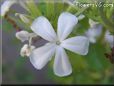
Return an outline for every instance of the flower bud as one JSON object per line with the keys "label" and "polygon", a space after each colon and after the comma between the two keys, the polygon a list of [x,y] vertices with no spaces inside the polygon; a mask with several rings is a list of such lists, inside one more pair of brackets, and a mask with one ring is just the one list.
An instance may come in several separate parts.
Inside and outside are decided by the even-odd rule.
{"label": "flower bud", "polygon": [[30,24],[30,21],[27,17],[27,15],[18,13],[16,13],[15,16],[19,16],[20,19],[26,24]]}
{"label": "flower bud", "polygon": [[25,56],[30,56],[30,55],[33,50],[34,48],[35,50],[35,46],[30,46],[27,44],[26,44],[21,48],[20,55],[24,57]]}

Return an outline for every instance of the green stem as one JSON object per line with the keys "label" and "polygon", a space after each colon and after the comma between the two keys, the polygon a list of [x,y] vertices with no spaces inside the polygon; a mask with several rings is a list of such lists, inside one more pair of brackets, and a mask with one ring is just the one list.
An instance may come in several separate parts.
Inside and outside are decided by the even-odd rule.
{"label": "green stem", "polygon": [[[87,8],[88,10],[88,7],[83,8],[79,8],[77,7],[76,9],[76,6],[74,7],[78,12],[77,11],[75,15],[78,16],[83,13]],[[71,10],[73,6],[71,4],[67,9],[67,11],[70,11]],[[74,3],[73,1],[72,3]]]}
{"label": "green stem", "polygon": [[[74,5],[75,6],[69,5],[69,7],[67,9],[68,13],[72,8],[75,8],[77,10],[79,9]],[[71,2],[74,3],[76,1]]]}
{"label": "green stem", "polygon": [[88,7],[87,7],[80,9],[80,11],[79,11],[74,15],[78,16],[84,12],[84,11],[88,9]]}
{"label": "green stem", "polygon": [[72,8],[72,6],[69,6],[67,9],[67,11],[70,11]]}
{"label": "green stem", "polygon": [[103,31],[99,39],[97,40],[100,42],[102,42],[104,37],[105,37],[106,29],[107,28],[103,28]]}
{"label": "green stem", "polygon": [[50,17],[55,13],[54,10],[55,12],[54,7],[54,1],[52,0],[53,1],[49,1],[47,0],[46,3],[46,13],[47,17],[51,18]]}
{"label": "green stem", "polygon": [[37,17],[42,15],[41,11],[38,9],[34,1],[32,0],[31,0],[27,3],[26,4],[27,8],[30,10],[30,14],[36,18]]}

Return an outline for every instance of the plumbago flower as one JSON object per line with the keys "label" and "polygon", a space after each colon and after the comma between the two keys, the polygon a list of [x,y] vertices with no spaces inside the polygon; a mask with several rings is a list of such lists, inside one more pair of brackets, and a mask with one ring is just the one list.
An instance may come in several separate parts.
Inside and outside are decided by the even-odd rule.
{"label": "plumbago flower", "polygon": [[[89,27],[88,31],[86,31],[85,35],[86,35],[91,43],[96,43],[96,39],[102,34],[102,25],[99,24],[99,22],[96,22],[90,19],[89,18],[90,29]],[[110,47],[113,47],[114,45],[114,35],[111,35],[109,31],[107,29],[105,36],[105,41],[109,43]]]}
{"label": "plumbago flower", "polygon": [[99,24],[99,22],[96,22],[90,19],[89,20],[90,27],[85,33],[85,34],[88,38],[91,43],[96,43],[96,39],[101,35],[102,31],[102,25]]}
{"label": "plumbago flower", "polygon": [[50,42],[48,42],[48,43],[43,46],[39,48],[34,49],[31,53],[30,58],[30,60],[34,67],[39,70],[43,68],[52,58],[53,57],[55,53],[54,65],[53,67],[55,75],[60,76],[60,77],[70,75],[72,72],[72,68],[67,55],[65,51],[65,49],[69,50],[77,54],[84,55],[86,55],[88,53],[89,41],[85,36],[78,36],[66,39],[71,32],[72,32],[73,28],[77,23],[78,21],[77,17],[67,12],[63,12],[59,17],[58,20],[57,35],[55,32],[52,26],[48,20],[48,19],[43,16],[41,16],[34,20],[31,26],[31,28],[33,31],[35,33],[40,36],[44,39]]}

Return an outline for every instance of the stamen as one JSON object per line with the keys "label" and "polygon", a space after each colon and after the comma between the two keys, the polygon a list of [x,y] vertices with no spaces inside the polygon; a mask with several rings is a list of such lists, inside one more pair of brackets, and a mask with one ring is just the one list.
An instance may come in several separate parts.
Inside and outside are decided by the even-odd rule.
{"label": "stamen", "polygon": [[62,43],[60,41],[56,41],[56,44],[59,45]]}

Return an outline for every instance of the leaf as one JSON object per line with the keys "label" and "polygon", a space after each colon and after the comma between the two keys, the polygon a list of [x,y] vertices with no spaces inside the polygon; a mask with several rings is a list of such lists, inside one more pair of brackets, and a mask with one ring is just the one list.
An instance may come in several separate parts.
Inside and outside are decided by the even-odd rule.
{"label": "leaf", "polygon": [[87,56],[85,56],[90,68],[91,69],[95,71],[103,71],[107,68],[108,68],[110,64],[106,58],[104,54],[106,50],[105,49],[104,47],[103,49],[103,45],[97,43],[93,45],[90,45],[89,54],[88,52]]}
{"label": "leaf", "polygon": [[37,7],[34,1],[32,0],[28,1],[26,3],[27,8],[30,10],[31,17],[32,15],[35,19],[36,18],[41,15],[42,15],[40,11]]}
{"label": "leaf", "polygon": [[6,19],[5,18],[2,22],[2,29],[1,27],[2,30],[10,33],[12,31],[13,27],[9,22],[8,23]]}
{"label": "leaf", "polygon": [[46,6],[46,15],[48,18],[52,18],[50,17],[56,14],[55,13],[54,1],[52,0],[50,2],[47,0],[46,2],[45,0]]}

